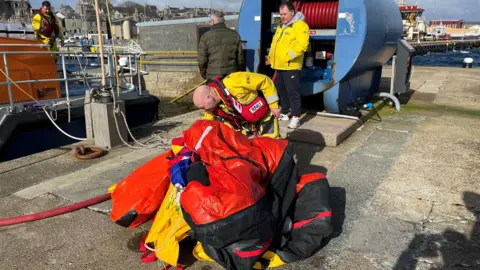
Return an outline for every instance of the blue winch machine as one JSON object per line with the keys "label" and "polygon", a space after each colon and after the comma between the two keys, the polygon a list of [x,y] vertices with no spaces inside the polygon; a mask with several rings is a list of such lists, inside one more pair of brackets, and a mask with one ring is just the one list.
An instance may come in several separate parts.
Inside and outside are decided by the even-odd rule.
{"label": "blue winch machine", "polygon": [[[301,78],[301,95],[305,97],[319,94],[323,94],[324,109],[329,113],[344,113],[346,107],[356,103],[359,99],[371,97],[378,89],[380,85],[383,65],[395,54],[399,41],[402,37],[402,23],[399,9],[394,0],[349,0],[327,1],[292,1],[297,11],[301,11],[305,16],[305,21],[310,27],[310,42],[309,47],[305,55]],[[261,73],[272,76],[273,72],[270,67],[265,65],[265,57],[269,48],[279,20],[279,12],[280,0],[244,0],[239,14],[238,25],[238,30],[244,43],[246,63],[246,68],[250,71]]]}

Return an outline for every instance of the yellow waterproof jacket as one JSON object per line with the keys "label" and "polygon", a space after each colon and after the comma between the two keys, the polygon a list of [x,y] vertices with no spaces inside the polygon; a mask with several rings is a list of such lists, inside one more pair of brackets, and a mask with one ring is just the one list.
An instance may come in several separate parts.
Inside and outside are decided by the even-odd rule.
{"label": "yellow waterproof jacket", "polygon": [[[275,86],[270,78],[262,74],[247,72],[235,72],[224,78],[223,82],[229,93],[233,96],[243,105],[248,104],[254,100],[258,95],[258,91],[262,92],[271,109],[275,109],[279,108],[278,102],[279,100]],[[214,120],[215,115],[207,111],[202,117],[203,120]],[[220,108],[225,112],[231,114],[228,108],[222,104],[219,104]]]}
{"label": "yellow waterproof jacket", "polygon": [[[34,30],[34,34],[35,38],[45,44],[50,44],[56,40],[51,40],[51,37],[49,37],[45,36],[40,33],[42,28],[44,27],[43,22],[43,20],[41,14],[37,14],[33,17],[32,22],[32,26]],[[52,13],[51,13],[59,30],[58,39],[59,37],[62,41],[64,40],[63,31],[59,20],[54,13],[53,8],[52,9]]]}
{"label": "yellow waterproof jacket", "polygon": [[269,54],[268,56],[272,69],[279,70],[300,70],[303,65],[304,54],[308,48],[309,42],[309,26],[304,21],[304,15],[300,12],[297,11],[293,19],[285,25],[282,25],[278,27],[272,41]]}

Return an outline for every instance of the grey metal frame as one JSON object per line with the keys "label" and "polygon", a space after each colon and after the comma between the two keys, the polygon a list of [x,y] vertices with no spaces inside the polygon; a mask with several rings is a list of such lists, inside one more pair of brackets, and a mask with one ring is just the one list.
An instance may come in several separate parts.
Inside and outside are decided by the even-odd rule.
{"label": "grey metal frame", "polygon": [[[0,54],[2,54],[5,68],[5,74],[9,76],[7,55],[28,54],[56,54],[61,56],[62,66],[63,78],[53,79],[31,80],[15,81],[17,85],[24,84],[50,82],[64,82],[65,86],[67,105],[70,101],[70,96],[68,84],[69,81],[97,81],[102,79],[101,77],[67,78],[65,61],[65,57],[73,54],[76,56],[79,54],[86,57],[99,57],[100,53],[82,52],[59,52],[41,51],[35,52],[13,51],[0,51]],[[130,71],[128,75],[123,74],[119,74],[119,78],[130,78],[130,81],[133,85],[133,77],[138,75],[138,95],[142,96],[142,88],[140,66],[140,58],[141,54],[127,53],[119,52],[115,55],[124,55],[128,56],[129,62],[129,69]],[[104,77],[109,80],[109,85],[117,87],[117,85],[112,85],[116,78],[115,74],[114,56],[113,52],[107,52],[103,54],[106,55],[108,62],[107,62],[110,72],[109,76]],[[15,104],[12,93],[12,83],[7,77],[5,82],[0,82],[0,85],[7,85],[9,97],[10,112],[15,112]],[[136,74],[132,74],[132,66],[131,59],[134,58],[134,63]],[[15,44],[18,45],[29,46],[29,44]],[[2,45],[6,45],[8,44],[0,44],[0,48]],[[7,45],[11,46],[11,43]]]}
{"label": "grey metal frame", "polygon": [[398,43],[396,55],[393,59],[392,64],[392,73],[390,94],[402,94],[408,92],[410,89],[410,78],[407,78],[407,62],[409,57],[413,57],[415,50],[406,40],[400,39]]}

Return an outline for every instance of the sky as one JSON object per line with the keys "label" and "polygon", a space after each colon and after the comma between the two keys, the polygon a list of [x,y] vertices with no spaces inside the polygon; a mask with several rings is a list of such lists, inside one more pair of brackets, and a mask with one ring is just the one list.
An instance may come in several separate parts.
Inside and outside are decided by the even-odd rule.
{"label": "sky", "polygon": [[[413,5],[418,2],[420,6],[426,10],[424,14],[428,22],[430,19],[463,19],[467,21],[480,21],[480,0],[408,0],[407,3]],[[228,11],[238,11],[242,1],[240,0],[145,0],[147,1],[140,0],[135,2],[142,4],[146,2],[146,3],[157,6],[158,9],[163,8],[165,4],[174,7],[193,7],[191,6],[205,7],[222,8]],[[75,0],[49,0],[58,11],[60,4],[68,4],[75,8]],[[43,0],[29,0],[34,8],[38,8]],[[123,2],[122,0],[112,0],[113,5]],[[389,0],[380,0],[383,1],[391,1]]]}

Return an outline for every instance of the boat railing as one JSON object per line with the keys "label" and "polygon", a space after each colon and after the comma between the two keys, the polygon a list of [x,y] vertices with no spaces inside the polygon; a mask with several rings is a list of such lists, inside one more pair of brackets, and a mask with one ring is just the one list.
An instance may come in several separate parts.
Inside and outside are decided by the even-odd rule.
{"label": "boat railing", "polygon": [[[86,71],[82,70],[83,76],[68,77],[65,60],[69,57],[76,57],[80,65],[80,56],[87,59],[90,57],[100,57],[100,53],[96,52],[89,52],[81,51],[71,52],[49,51],[2,51],[1,46],[12,46],[12,44],[0,44],[0,57],[4,64],[4,70],[6,77],[6,81],[0,81],[0,86],[7,85],[9,101],[9,112],[15,112],[16,110],[12,92],[12,87],[16,85],[20,86],[24,84],[55,82],[64,83],[65,87],[65,96],[66,102],[70,107],[71,98],[69,88],[69,83],[76,82],[83,82],[88,85],[89,82],[102,80],[101,75],[95,76],[86,76]],[[39,55],[41,54],[58,55],[61,60],[62,71],[63,77],[52,79],[23,80],[11,82],[8,67],[8,55]],[[119,88],[121,84],[117,79],[117,75],[119,80],[128,78],[130,81],[130,85],[134,85],[133,79],[136,75],[138,78],[138,87],[137,95],[141,96],[143,90],[141,76],[143,72],[140,71],[140,57],[143,55],[138,53],[124,52],[104,52],[107,62],[107,67],[105,77],[105,87],[109,87],[112,89],[117,89],[117,95],[120,96]],[[116,60],[114,56],[128,58],[127,66],[121,66],[115,63]],[[17,44],[20,46],[40,46],[44,44]],[[122,72],[116,72],[114,68],[121,68]],[[128,70],[127,74],[122,71]],[[24,103],[24,101],[17,103]],[[41,100],[44,102],[47,100]]]}
{"label": "boat railing", "polygon": [[49,45],[47,44],[0,44],[0,48],[3,47],[33,47],[49,47]]}
{"label": "boat railing", "polygon": [[[131,39],[127,44],[103,44],[102,47],[104,52],[114,52],[112,51],[121,52],[126,52],[143,54],[144,53],[140,45]],[[73,50],[78,49],[88,51],[92,51],[92,49],[99,50],[97,49],[101,46],[98,44],[66,44],[60,47],[60,51],[66,51],[70,52]]]}

